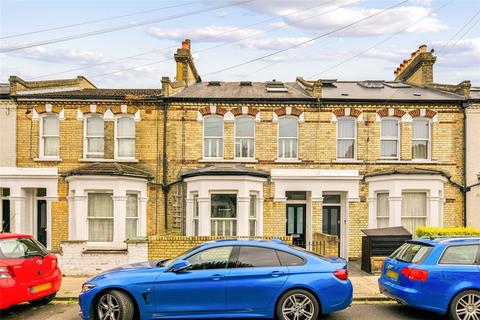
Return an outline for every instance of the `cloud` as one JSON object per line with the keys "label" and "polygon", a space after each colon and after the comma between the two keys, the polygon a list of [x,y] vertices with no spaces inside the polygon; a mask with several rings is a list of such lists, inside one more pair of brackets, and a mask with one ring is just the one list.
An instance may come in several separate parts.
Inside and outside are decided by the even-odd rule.
{"label": "cloud", "polygon": [[86,65],[104,62],[110,59],[102,53],[87,50],[67,49],[53,49],[55,50],[48,49],[42,46],[35,47],[26,49],[14,54],[7,54],[13,57],[13,56],[37,60],[41,61],[65,64]]}
{"label": "cloud", "polygon": [[297,45],[309,39],[309,37],[256,37],[263,35],[265,31],[254,29],[240,29],[236,27],[226,26],[208,26],[200,29],[177,29],[173,30],[160,28],[151,28],[146,32],[155,37],[161,39],[166,39],[178,41],[182,40],[186,38],[192,39],[193,43],[200,42],[213,42],[234,43],[238,43],[238,46],[249,49],[272,50],[284,49],[293,45]]}
{"label": "cloud", "polygon": [[[286,15],[296,11],[298,13],[282,17],[282,21],[290,26],[318,33],[329,31],[345,26],[384,10],[384,8],[368,8],[357,5],[350,5],[353,1],[339,0],[332,4],[332,1],[323,1],[323,5],[320,1],[280,1],[266,0],[253,2],[242,5],[251,11],[274,16]],[[407,6],[397,7],[337,33],[334,35],[342,37],[354,37],[373,36],[388,33],[402,32],[409,33],[423,33],[438,32],[447,29],[447,26],[438,19],[435,14],[428,16],[432,12],[431,8],[411,4]],[[314,4],[319,4],[316,8]],[[304,8],[309,10],[300,10]]]}

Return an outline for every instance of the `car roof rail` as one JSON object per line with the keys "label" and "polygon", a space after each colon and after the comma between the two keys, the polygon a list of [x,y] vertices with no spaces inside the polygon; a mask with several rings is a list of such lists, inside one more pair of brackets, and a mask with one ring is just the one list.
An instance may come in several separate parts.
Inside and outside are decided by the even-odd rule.
{"label": "car roof rail", "polygon": [[480,240],[480,236],[459,235],[455,235],[453,236],[436,236],[438,237],[429,236],[430,240],[440,240],[439,243],[444,242],[452,241],[465,240]]}

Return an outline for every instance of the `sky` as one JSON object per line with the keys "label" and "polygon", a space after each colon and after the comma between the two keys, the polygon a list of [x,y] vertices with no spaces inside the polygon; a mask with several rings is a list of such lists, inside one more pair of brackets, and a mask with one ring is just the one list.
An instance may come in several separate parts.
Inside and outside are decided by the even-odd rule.
{"label": "sky", "polygon": [[99,88],[159,88],[162,76],[175,77],[174,52],[184,38],[191,39],[193,56],[202,80],[238,81],[242,80],[261,81],[273,80],[292,81],[299,75],[307,79],[369,80],[393,80],[396,67],[423,43],[434,49],[437,60],[434,66],[434,82],[455,84],[470,79],[474,85],[480,86],[480,0],[463,1],[449,0],[364,1],[352,0],[256,0],[96,1],[89,0],[77,1],[22,1],[0,0],[0,82],[8,82],[9,75],[16,75],[26,80],[38,80],[68,78],[84,75]]}

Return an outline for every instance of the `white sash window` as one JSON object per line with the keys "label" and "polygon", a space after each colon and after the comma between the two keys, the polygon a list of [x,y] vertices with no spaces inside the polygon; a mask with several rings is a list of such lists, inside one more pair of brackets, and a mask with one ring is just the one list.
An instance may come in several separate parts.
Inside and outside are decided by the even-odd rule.
{"label": "white sash window", "polygon": [[279,119],[279,128],[278,151],[278,159],[298,159],[298,118],[290,116],[286,116]]}
{"label": "white sash window", "polygon": [[203,131],[204,137],[203,154],[204,158],[223,158],[223,118],[219,116],[208,116],[204,118],[203,127],[204,125]]}

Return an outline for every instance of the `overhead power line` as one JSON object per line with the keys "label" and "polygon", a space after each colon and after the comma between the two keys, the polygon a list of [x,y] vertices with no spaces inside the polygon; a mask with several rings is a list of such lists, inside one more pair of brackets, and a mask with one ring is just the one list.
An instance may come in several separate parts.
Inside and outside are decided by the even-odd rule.
{"label": "overhead power line", "polygon": [[172,5],[154,9],[139,11],[127,14],[115,16],[108,17],[100,19],[86,21],[67,25],[47,28],[34,31],[16,34],[0,37],[0,39],[7,39],[25,36],[47,32],[65,29],[75,27],[91,24],[113,20],[139,15],[155,12],[163,10],[185,6],[200,2],[198,1],[193,1],[190,2]]}
{"label": "overhead power line", "polygon": [[[438,52],[439,53],[443,52],[456,37],[480,14],[480,9],[464,24],[463,24],[461,28],[451,37],[449,39],[446,43],[446,44],[441,47]],[[468,31],[467,29],[467,34],[471,29],[477,23],[474,23]]]}
{"label": "overhead power line", "polygon": [[367,52],[371,50],[388,41],[394,37],[404,32],[410,28],[424,21],[424,19],[429,17],[447,6],[453,2],[453,0],[450,0],[439,7],[432,11],[427,15],[413,23],[409,25],[405,28],[401,30],[391,34],[387,37],[371,46],[364,50],[348,58],[343,60],[338,63],[311,76],[311,78],[315,78],[324,73],[332,70],[344,64],[361,56]]}
{"label": "overhead power line", "polygon": [[216,74],[233,69],[273,56],[277,55],[281,53],[301,46],[319,39],[346,29],[363,22],[369,19],[382,14],[399,6],[408,2],[408,0],[405,0],[398,3],[383,10],[379,11],[364,18],[358,20],[354,22],[317,36],[307,40],[280,50],[278,50],[272,53],[268,54],[249,60],[227,67],[208,73],[203,76],[206,76]]}
{"label": "overhead power line", "polygon": [[256,0],[244,0],[232,3],[201,9],[196,10],[182,14],[177,14],[161,18],[152,19],[132,24],[121,25],[84,33],[77,34],[33,43],[29,43],[12,47],[0,48],[0,53],[4,53],[45,45],[62,42],[104,34],[151,24],[155,23],[168,21],[173,20],[184,17],[198,14],[216,10],[229,7],[235,6],[255,1]]}
{"label": "overhead power line", "polygon": [[[142,56],[160,52],[175,48],[179,45],[176,44],[168,47],[141,52],[137,54],[110,60],[76,68],[73,68],[57,72],[42,75],[31,78],[31,80],[48,77],[54,76],[75,71],[83,70],[116,62],[139,57]],[[265,19],[261,21],[250,24],[220,33],[215,36],[217,37],[231,33],[265,23],[289,16],[291,16],[303,11],[307,11],[320,6],[324,6],[335,2],[337,0],[332,0],[321,4],[318,4],[312,7],[305,8],[271,18]],[[246,38],[239,39],[234,42],[226,43],[220,45],[216,45],[196,52],[200,53],[211,50],[219,47],[224,45],[228,45],[245,39],[249,37],[244,37]],[[156,64],[166,61],[166,59],[143,65],[137,66],[133,68],[135,68]],[[287,27],[288,26],[280,27],[269,31],[273,31]],[[131,70],[132,68],[127,68],[117,72],[121,72],[125,70]],[[253,36],[257,36],[261,34],[256,34]]]}

